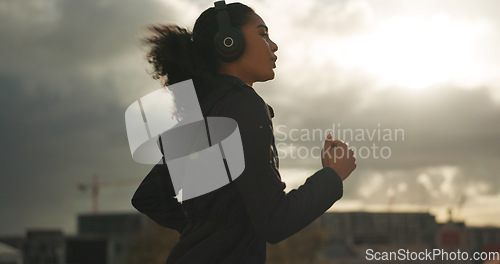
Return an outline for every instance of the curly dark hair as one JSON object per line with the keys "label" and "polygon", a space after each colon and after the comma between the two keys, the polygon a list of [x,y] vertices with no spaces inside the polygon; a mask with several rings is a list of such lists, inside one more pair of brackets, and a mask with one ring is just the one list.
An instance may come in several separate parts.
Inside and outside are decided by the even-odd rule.
{"label": "curly dark hair", "polygon": [[[220,66],[220,62],[217,56],[213,40],[218,31],[218,27],[215,8],[211,7],[206,10],[200,15],[196,21],[192,32],[176,25],[153,25],[149,27],[150,36],[143,39],[144,43],[148,45],[150,49],[146,56],[148,62],[152,64],[153,68],[152,74],[153,78],[161,81],[165,86],[189,79],[193,79],[198,97],[202,98],[210,91],[209,85],[205,84],[211,81],[218,71]],[[241,3],[232,3],[227,5],[227,10],[229,17],[232,26],[239,29],[248,22],[250,15],[255,13],[253,9]]]}

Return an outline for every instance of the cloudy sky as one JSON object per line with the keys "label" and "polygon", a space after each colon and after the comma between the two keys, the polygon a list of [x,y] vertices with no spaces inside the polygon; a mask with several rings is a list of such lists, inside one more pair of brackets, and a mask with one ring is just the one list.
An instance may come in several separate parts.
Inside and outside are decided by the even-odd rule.
{"label": "cloudy sky", "polygon": [[[335,136],[345,140],[358,151],[358,168],[345,183],[345,196],[331,210],[355,210],[430,211],[442,222],[446,219],[446,208],[453,207],[455,217],[471,225],[500,225],[500,182],[498,177],[500,154],[500,49],[499,1],[445,0],[343,0],[281,1],[262,0],[248,2],[269,25],[271,38],[279,45],[276,80],[253,87],[275,110],[274,127],[280,155],[281,174],[289,189],[297,187],[310,175],[320,168],[317,147],[322,145],[326,130],[334,128]],[[175,23],[189,28],[201,12],[212,5],[212,1],[148,0],[95,0],[91,1],[63,0],[0,0],[0,120],[1,124],[0,179],[0,234],[23,234],[28,228],[60,228],[69,233],[75,232],[77,214],[91,211],[91,194],[78,189],[77,184],[90,184],[95,174],[106,184],[100,189],[99,208],[101,212],[133,212],[130,199],[137,185],[151,167],[135,163],[131,157],[126,136],[124,116],[125,109],[138,98],[161,87],[148,74],[140,39],[145,33],[145,27],[152,23]]]}

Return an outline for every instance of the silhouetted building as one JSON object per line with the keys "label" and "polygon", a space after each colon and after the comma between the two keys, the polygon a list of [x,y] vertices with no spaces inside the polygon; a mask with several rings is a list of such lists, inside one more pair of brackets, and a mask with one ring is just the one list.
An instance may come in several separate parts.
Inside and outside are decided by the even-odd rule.
{"label": "silhouetted building", "polygon": [[24,256],[25,264],[65,264],[65,238],[61,230],[28,230],[25,243]]}
{"label": "silhouetted building", "polygon": [[139,231],[145,227],[147,223],[147,219],[144,215],[136,213],[123,213],[119,214],[94,214],[78,215],[78,235],[106,235],[115,236],[128,235]]}
{"label": "silhouetted building", "polygon": [[[330,238],[329,242],[322,250],[321,256],[326,261],[331,260],[335,263],[357,264],[362,263],[369,263],[373,262],[366,259],[368,249],[378,252],[387,252],[396,251],[402,248],[418,251],[424,250],[427,248],[432,248],[435,243],[435,235],[438,226],[434,217],[428,213],[363,212],[328,212],[319,218],[323,228]],[[383,263],[397,263],[399,262],[385,261]]]}
{"label": "silhouetted building", "polygon": [[128,264],[128,253],[133,235],[145,228],[148,223],[146,216],[138,213],[122,213],[120,214],[88,214],[78,216],[78,234],[75,236],[71,236],[66,239],[66,263],[69,264]]}
{"label": "silhouetted building", "polygon": [[[319,255],[327,263],[335,262],[350,264],[367,263],[365,251],[369,248],[381,252],[387,252],[405,248],[417,252],[435,248],[452,249],[462,248],[470,253],[477,252],[500,252],[500,228],[496,227],[470,228],[463,223],[451,221],[445,224],[437,224],[434,217],[427,213],[380,213],[358,212],[335,212],[325,214],[319,218],[321,226],[331,239],[322,249]],[[0,252],[0,264],[128,264],[132,244],[137,237],[137,233],[148,229],[153,222],[148,220],[146,216],[138,213],[124,213],[120,214],[87,214],[78,216],[78,234],[65,237],[61,230],[28,230],[25,237],[0,237]],[[425,262],[429,263],[442,263],[440,262]],[[472,263],[483,263],[480,261]]]}
{"label": "silhouetted building", "polygon": [[94,237],[77,236],[73,237],[68,237],[66,240],[67,251],[66,254],[66,264],[103,264],[114,263],[109,261],[111,253],[108,253],[109,249],[108,244],[108,239],[104,237]]}
{"label": "silhouetted building", "polygon": [[[468,237],[470,242],[470,252],[489,252],[497,254],[500,258],[500,228],[496,227],[473,227],[467,229],[468,233]],[[487,262],[490,263],[500,263],[500,260],[494,262]],[[477,264],[482,262],[478,261]]]}
{"label": "silhouetted building", "polygon": [[332,213],[325,213],[321,218],[322,225],[326,232],[331,236],[332,240],[352,244],[388,244],[392,243],[409,244],[421,244],[434,245],[437,224],[434,217],[428,213],[382,213],[360,212],[336,212]]}
{"label": "silhouetted building", "polygon": [[[28,230],[25,237],[16,237],[12,236],[0,237],[0,242],[5,243],[5,247],[0,244],[0,264],[104,264],[128,264],[128,251],[135,234],[146,227],[149,222],[146,216],[138,213],[123,213],[119,214],[89,214],[78,216],[78,234],[70,236],[65,236],[61,230],[47,230],[43,229],[37,230]],[[13,255],[13,248],[17,248],[22,262],[6,262],[7,257],[1,255]]]}
{"label": "silhouetted building", "polygon": [[441,249],[448,250],[454,250],[459,249],[464,250],[468,250],[470,244],[469,242],[467,228],[463,222],[450,222],[443,224],[438,225],[438,228],[436,232],[436,247]]}

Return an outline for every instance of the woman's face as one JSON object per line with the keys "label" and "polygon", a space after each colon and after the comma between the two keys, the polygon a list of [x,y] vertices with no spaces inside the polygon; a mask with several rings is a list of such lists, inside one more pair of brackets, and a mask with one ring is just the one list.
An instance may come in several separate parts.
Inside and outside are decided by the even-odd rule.
{"label": "woman's face", "polygon": [[278,50],[278,46],[269,38],[268,29],[261,17],[254,13],[252,13],[249,18],[248,22],[240,29],[245,38],[245,49],[240,58],[233,62],[229,63],[223,63],[221,69],[221,73],[232,75],[239,78],[247,84],[252,86],[254,82],[262,82],[274,79],[275,74],[273,69],[276,68],[276,63],[277,57],[274,53]]}

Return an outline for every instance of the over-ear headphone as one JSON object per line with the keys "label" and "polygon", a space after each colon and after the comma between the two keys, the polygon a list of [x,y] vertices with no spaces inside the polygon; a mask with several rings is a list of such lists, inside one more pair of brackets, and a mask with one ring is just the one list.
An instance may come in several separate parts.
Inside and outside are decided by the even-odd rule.
{"label": "over-ear headphone", "polygon": [[229,62],[237,60],[243,52],[245,47],[245,40],[243,35],[241,31],[231,25],[225,1],[218,1],[214,3],[215,7],[216,15],[219,29],[214,38],[214,45],[218,55],[221,60],[225,62]]}

